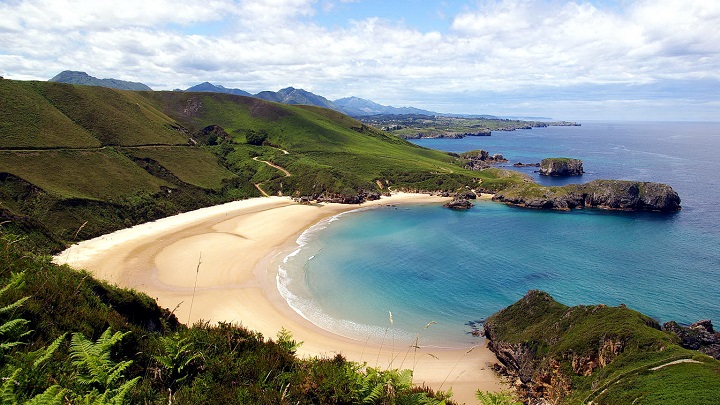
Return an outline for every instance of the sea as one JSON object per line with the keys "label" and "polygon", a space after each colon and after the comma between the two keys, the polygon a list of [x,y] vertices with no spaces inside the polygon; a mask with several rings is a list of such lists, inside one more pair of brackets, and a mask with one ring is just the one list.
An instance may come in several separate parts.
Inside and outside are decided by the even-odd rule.
{"label": "sea", "polygon": [[[710,318],[720,327],[720,122],[616,122],[584,121],[577,126],[494,132],[488,137],[415,140],[416,145],[456,153],[479,149],[501,154],[510,161],[503,166],[526,173],[543,185],[558,185],[602,179],[620,179],[659,182],[671,185],[681,195],[682,211],[673,214],[619,212],[589,209],[568,212],[527,210],[490,201],[477,201],[470,211],[453,211],[437,205],[387,205],[375,208],[362,208],[330,218],[310,228],[298,238],[298,247],[281,262],[277,282],[282,295],[295,310],[320,327],[357,340],[451,348],[467,347],[480,343],[475,333],[487,317],[520,299],[531,289],[549,292],[556,300],[567,305],[625,305],[662,322],[674,320],[684,325]],[[532,168],[513,168],[512,163],[535,163],[547,157],[569,157],[582,159],[585,175],[563,178],[539,176]]]}

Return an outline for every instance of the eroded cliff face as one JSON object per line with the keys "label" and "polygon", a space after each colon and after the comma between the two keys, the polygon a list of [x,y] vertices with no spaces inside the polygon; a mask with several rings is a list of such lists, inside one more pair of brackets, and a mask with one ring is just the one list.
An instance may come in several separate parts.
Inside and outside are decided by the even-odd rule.
{"label": "eroded cliff face", "polygon": [[582,161],[578,159],[564,158],[549,158],[541,160],[539,174],[547,176],[576,176],[581,175],[584,173]]}
{"label": "eroded cliff face", "polygon": [[495,194],[494,200],[528,208],[543,209],[569,210],[579,208],[597,208],[611,210],[673,212],[681,209],[681,201],[679,195],[668,185],[659,183],[616,180],[596,180],[589,183],[576,185],[568,185],[560,187],[544,187],[536,185],[526,185],[522,187],[505,189]]}
{"label": "eroded cliff face", "polygon": [[495,331],[495,326],[491,323],[485,323],[484,332],[488,342],[488,348],[495,353],[500,363],[495,366],[495,370],[501,375],[506,377],[527,404],[534,405],[557,404],[572,391],[572,376],[563,371],[563,362],[570,364],[574,375],[583,376],[589,376],[598,369],[606,366],[622,353],[626,343],[620,339],[607,337],[600,341],[596,347],[588,353],[581,354],[570,351],[563,353],[560,359],[543,357],[538,355],[537,342],[510,343],[500,340]]}

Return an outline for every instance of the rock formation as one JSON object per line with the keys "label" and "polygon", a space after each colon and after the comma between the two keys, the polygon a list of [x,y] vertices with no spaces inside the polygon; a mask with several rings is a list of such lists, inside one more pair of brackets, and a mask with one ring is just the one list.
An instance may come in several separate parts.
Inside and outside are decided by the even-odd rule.
{"label": "rock formation", "polygon": [[715,332],[712,324],[710,320],[702,320],[693,324],[689,327],[685,327],[681,326],[674,321],[667,322],[662,326],[663,331],[674,333],[680,338],[682,347],[693,350],[697,350],[714,358],[720,360],[720,333]]}
{"label": "rock formation", "polygon": [[465,168],[472,170],[482,170],[489,167],[494,164],[508,161],[500,154],[490,155],[486,150],[475,150],[460,154],[459,156],[466,161]]}
{"label": "rock formation", "polygon": [[576,208],[596,208],[612,210],[673,212],[681,209],[679,196],[669,185],[657,183],[616,180],[597,180],[584,184],[567,185],[560,187],[545,187],[532,183],[506,189],[495,194],[493,200],[527,208],[568,210]]}
{"label": "rock formation", "polygon": [[443,205],[443,206],[451,209],[460,210],[464,210],[472,208],[475,205],[468,200],[468,199],[460,197],[456,197],[451,201]]}
{"label": "rock formation", "polygon": [[583,164],[581,160],[568,158],[548,158],[541,160],[539,172],[541,175],[552,176],[575,176],[584,174],[583,168]]}

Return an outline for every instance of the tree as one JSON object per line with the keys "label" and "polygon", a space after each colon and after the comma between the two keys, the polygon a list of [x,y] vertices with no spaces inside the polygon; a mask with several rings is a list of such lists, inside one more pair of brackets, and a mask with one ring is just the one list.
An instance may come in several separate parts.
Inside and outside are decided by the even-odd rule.
{"label": "tree", "polygon": [[268,133],[264,130],[257,131],[257,132],[253,130],[249,130],[246,135],[246,142],[251,145],[260,146],[264,144],[268,137]]}

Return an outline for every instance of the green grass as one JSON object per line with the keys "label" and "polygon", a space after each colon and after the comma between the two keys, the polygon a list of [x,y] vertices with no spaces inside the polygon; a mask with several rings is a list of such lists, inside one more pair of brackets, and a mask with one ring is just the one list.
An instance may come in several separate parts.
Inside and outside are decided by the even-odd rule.
{"label": "green grass", "polygon": [[[676,337],[660,330],[656,321],[636,311],[623,307],[608,307],[603,305],[567,307],[543,292],[531,292],[519,301],[489,318],[485,324],[495,332],[494,340],[528,347],[534,366],[534,378],[540,378],[547,373],[560,373],[563,379],[572,382],[571,393],[563,399],[563,404],[586,403],[589,399],[598,404],[632,403],[637,399],[644,404],[685,403],[715,404],[720,397],[720,362],[678,346]],[[591,375],[583,375],[585,369],[575,370],[576,361],[598,357],[607,342],[623,347],[617,354],[603,353],[610,362],[603,367],[595,368]],[[655,371],[648,369],[679,359],[701,359],[703,363],[674,365]],[[557,369],[552,368],[553,361],[561,366]]]}
{"label": "green grass", "polygon": [[717,361],[707,360],[699,364],[686,363],[671,365],[655,371],[644,370],[620,379],[609,389],[593,397],[596,404],[617,404],[622,403],[645,404],[671,404],[710,405],[717,404],[720,399],[720,392],[718,388],[720,377],[720,366]]}
{"label": "green grass", "polygon": [[17,149],[30,148],[57,148],[61,147],[88,148],[98,147],[102,144],[84,128],[75,123],[67,116],[57,109],[28,83],[9,80],[0,80],[0,149],[9,148]]}
{"label": "green grass", "polygon": [[62,198],[76,198],[96,200],[110,200],[140,192],[158,192],[161,186],[169,186],[166,182],[150,175],[124,156],[110,149],[88,151],[78,150],[50,150],[30,152],[0,152],[0,172],[11,173],[33,184],[49,193]]}
{"label": "green grass", "polygon": [[183,182],[205,189],[218,189],[222,187],[225,181],[236,176],[220,164],[217,156],[209,150],[192,147],[145,147],[143,148],[122,149],[123,152],[135,158],[142,159],[150,159],[155,161],[174,175]]}

